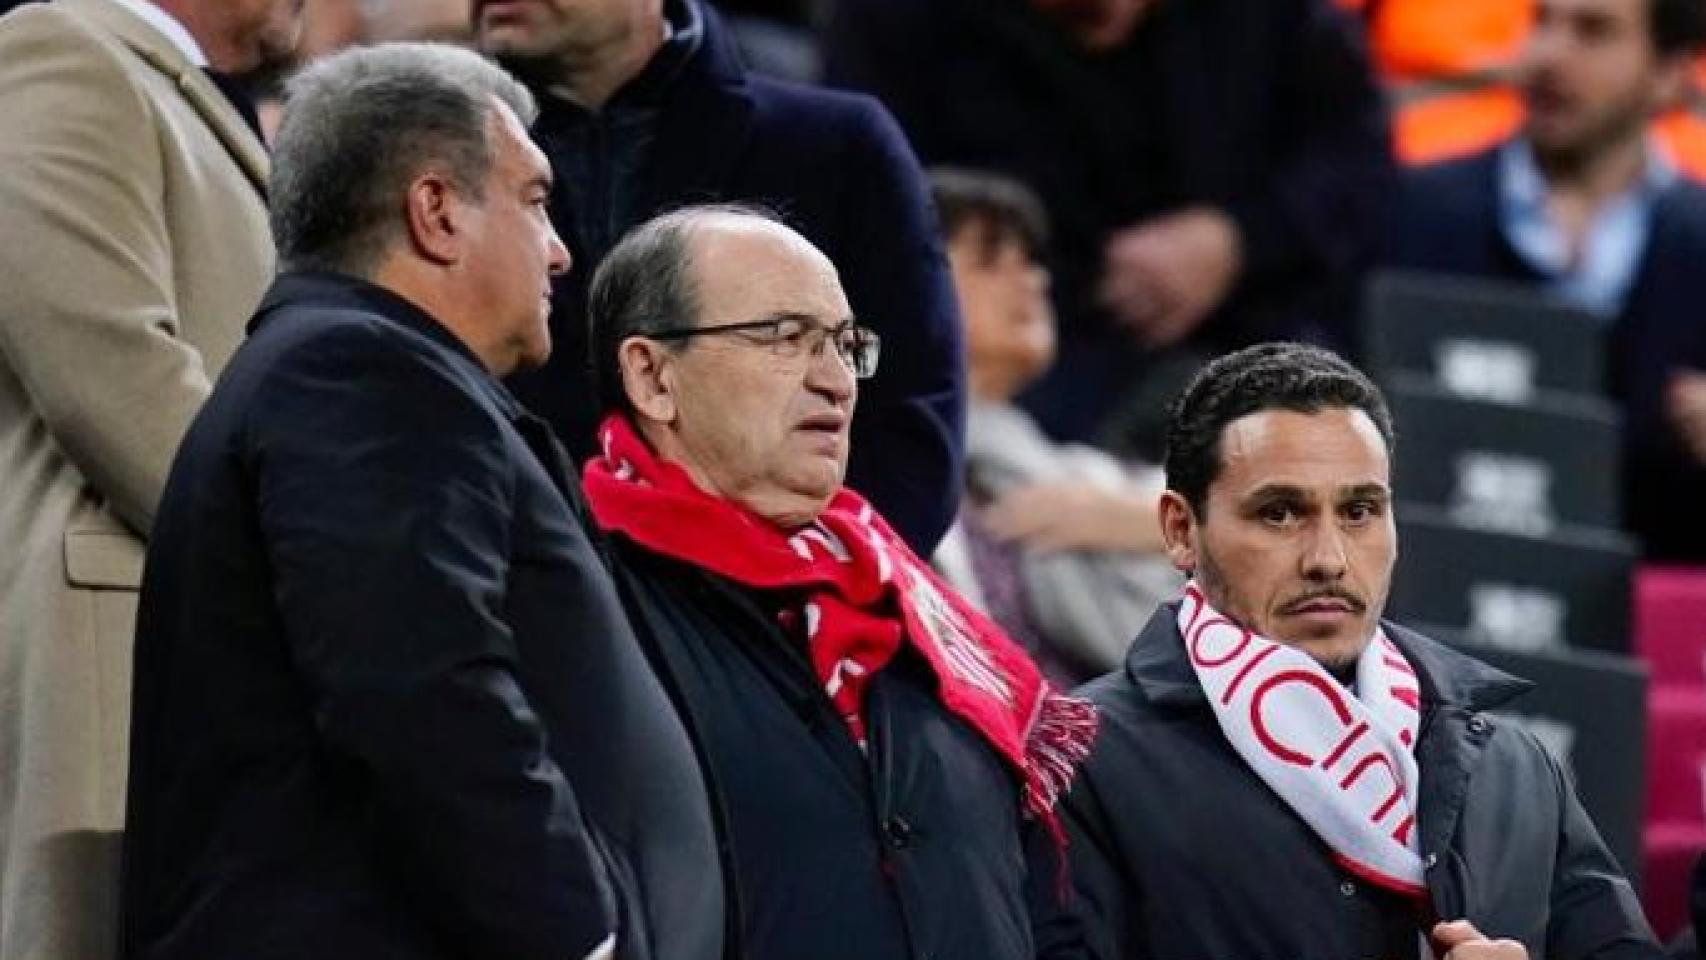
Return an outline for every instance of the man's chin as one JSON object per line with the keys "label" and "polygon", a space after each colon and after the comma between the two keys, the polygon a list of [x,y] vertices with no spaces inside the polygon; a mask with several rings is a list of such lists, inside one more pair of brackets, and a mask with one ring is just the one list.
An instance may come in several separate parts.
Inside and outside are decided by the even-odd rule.
{"label": "man's chin", "polygon": [[1329,672],[1337,673],[1352,668],[1359,658],[1368,641],[1368,636],[1358,631],[1338,631],[1325,635],[1315,635],[1307,634],[1293,638],[1280,638],[1282,642],[1308,655]]}

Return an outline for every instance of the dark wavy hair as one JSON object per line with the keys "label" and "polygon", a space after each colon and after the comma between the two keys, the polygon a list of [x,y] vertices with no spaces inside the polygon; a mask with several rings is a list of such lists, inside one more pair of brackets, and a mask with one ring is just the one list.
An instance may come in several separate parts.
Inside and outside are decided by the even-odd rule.
{"label": "dark wavy hair", "polygon": [[1221,438],[1226,426],[1239,418],[1265,410],[1276,409],[1312,414],[1328,408],[1361,409],[1379,430],[1390,456],[1395,444],[1390,412],[1382,393],[1363,373],[1329,350],[1297,343],[1280,342],[1257,345],[1221,356],[1204,367],[1174,402],[1167,429],[1164,468],[1167,488],[1183,496],[1200,518],[1206,506],[1207,492],[1222,467]]}

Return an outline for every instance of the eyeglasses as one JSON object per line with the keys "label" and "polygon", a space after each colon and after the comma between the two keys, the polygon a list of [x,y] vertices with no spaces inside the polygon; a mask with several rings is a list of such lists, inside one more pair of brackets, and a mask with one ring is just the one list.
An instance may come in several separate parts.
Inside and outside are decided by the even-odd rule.
{"label": "eyeglasses", "polygon": [[880,337],[869,329],[857,326],[852,319],[836,327],[827,327],[808,318],[793,316],[783,316],[759,320],[701,327],[674,329],[643,335],[655,340],[680,340],[702,335],[736,334],[748,342],[765,347],[776,357],[788,360],[822,357],[826,344],[833,342],[838,356],[856,378],[867,379],[875,374],[880,356]]}

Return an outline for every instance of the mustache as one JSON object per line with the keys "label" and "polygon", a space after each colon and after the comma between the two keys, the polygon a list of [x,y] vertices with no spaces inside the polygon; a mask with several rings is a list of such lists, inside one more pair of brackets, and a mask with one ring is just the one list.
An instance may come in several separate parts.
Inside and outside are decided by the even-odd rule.
{"label": "mustache", "polygon": [[1281,607],[1281,614],[1292,614],[1313,603],[1323,600],[1335,600],[1343,603],[1358,615],[1366,612],[1367,606],[1365,601],[1353,594],[1342,589],[1329,587],[1307,593],[1289,601]]}

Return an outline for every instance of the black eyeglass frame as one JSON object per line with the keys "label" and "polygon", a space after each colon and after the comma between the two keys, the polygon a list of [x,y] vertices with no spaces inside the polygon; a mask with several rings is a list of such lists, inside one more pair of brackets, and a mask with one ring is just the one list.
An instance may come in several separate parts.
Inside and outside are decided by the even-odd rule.
{"label": "black eyeglass frame", "polygon": [[[741,333],[771,328],[791,320],[809,325],[824,332],[822,343],[834,345],[837,353],[856,379],[868,379],[875,375],[880,359],[881,336],[851,319],[836,327],[825,327],[812,321],[797,317],[773,317],[765,319],[738,322],[701,327],[688,327],[638,334],[653,340],[663,341],[682,340],[702,335]],[[863,335],[853,346],[852,351],[844,350],[837,338],[848,330]],[[776,343],[766,344],[754,341],[755,345],[774,347]],[[811,350],[813,357],[821,347]]]}

